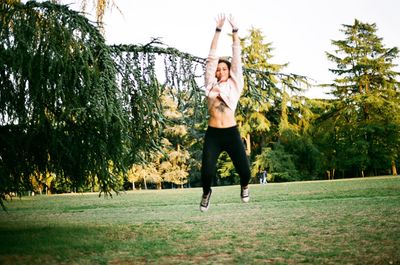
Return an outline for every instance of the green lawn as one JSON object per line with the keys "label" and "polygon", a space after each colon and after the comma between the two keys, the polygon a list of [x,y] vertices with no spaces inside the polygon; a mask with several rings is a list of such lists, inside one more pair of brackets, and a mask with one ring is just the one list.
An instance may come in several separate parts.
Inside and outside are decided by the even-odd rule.
{"label": "green lawn", "polygon": [[239,186],[214,187],[210,210],[204,214],[199,211],[201,188],[156,191],[156,190],[128,192],[109,198],[99,197],[95,194],[55,195],[17,198],[6,204],[9,213],[0,212],[0,264],[269,264],[400,264],[400,176],[328,181],[299,182],[250,186],[251,202],[247,204],[240,203]]}

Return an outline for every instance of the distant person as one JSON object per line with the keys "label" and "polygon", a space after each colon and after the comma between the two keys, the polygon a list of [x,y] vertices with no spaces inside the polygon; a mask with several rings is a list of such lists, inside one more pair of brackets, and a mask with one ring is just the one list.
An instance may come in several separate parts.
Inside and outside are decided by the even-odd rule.
{"label": "distant person", "polygon": [[212,40],[209,54],[206,62],[205,79],[205,93],[207,98],[209,117],[207,130],[205,135],[202,159],[201,176],[203,191],[202,198],[200,204],[200,210],[203,212],[208,210],[210,205],[211,189],[212,181],[216,174],[216,170],[217,160],[222,151],[226,151],[230,157],[240,177],[240,184],[241,188],[240,195],[242,202],[249,202],[249,192],[248,185],[251,175],[249,163],[241,137],[235,119],[235,112],[244,84],[241,57],[241,49],[237,25],[232,15],[227,18],[232,28],[232,57],[231,61],[220,58],[216,55],[217,45],[225,20],[225,14],[219,14],[216,19],[216,29]]}
{"label": "distant person", "polygon": [[265,169],[261,172],[262,176],[262,184],[267,184],[267,175],[268,173],[267,168],[263,168]]}
{"label": "distant person", "polygon": [[257,175],[259,179],[259,183],[262,184],[263,184],[263,172],[261,171],[261,167],[258,167],[258,170]]}

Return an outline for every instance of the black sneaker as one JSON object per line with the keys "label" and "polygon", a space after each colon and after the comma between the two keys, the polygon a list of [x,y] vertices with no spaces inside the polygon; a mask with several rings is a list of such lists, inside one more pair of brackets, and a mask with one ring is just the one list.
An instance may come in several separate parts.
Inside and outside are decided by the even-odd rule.
{"label": "black sneaker", "polygon": [[250,197],[249,196],[249,189],[250,188],[246,187],[247,188],[241,187],[241,198],[242,202],[246,203],[249,202]]}
{"label": "black sneaker", "polygon": [[212,191],[211,188],[209,192],[207,195],[204,195],[203,193],[200,205],[200,211],[203,212],[207,211],[209,207],[210,199]]}

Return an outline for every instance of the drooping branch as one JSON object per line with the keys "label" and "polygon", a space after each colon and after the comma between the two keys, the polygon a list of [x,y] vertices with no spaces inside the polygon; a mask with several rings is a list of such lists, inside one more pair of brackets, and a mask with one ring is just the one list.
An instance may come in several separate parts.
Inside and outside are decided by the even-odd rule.
{"label": "drooping branch", "polygon": [[59,181],[72,183],[74,191],[91,181],[91,176],[96,176],[96,182],[101,191],[108,192],[117,187],[116,174],[123,169],[121,164],[123,152],[122,143],[126,137],[126,119],[117,98],[118,92],[115,80],[116,72],[109,47],[96,27],[89,22],[87,18],[65,6],[55,4],[48,2],[40,3],[33,1],[22,4],[16,1],[0,4],[0,166],[0,194],[11,192],[18,192],[31,189],[31,178],[47,172],[55,172]]}
{"label": "drooping branch", "polygon": [[[139,71],[145,70],[151,68],[151,76],[145,77],[142,75],[131,75],[129,82],[134,83],[139,82],[135,78],[158,81],[161,89],[166,86],[177,89],[180,110],[184,110],[191,100],[194,106],[202,106],[203,97],[201,89],[204,87],[203,76],[205,67],[206,59],[182,52],[174,48],[167,47],[157,40],[153,40],[149,43],[144,45],[117,45],[111,46],[115,58],[117,62],[117,67],[120,74],[128,69],[135,69]],[[280,90],[273,78],[277,78],[280,82],[292,91],[299,91],[304,84],[308,85],[307,81],[307,77],[294,74],[276,73],[247,68],[243,68],[245,79],[248,89],[246,96],[252,97],[256,99],[261,96],[259,90],[271,92],[273,90]],[[140,59],[133,62],[137,65],[132,65],[132,61],[127,58],[132,55]],[[151,54],[152,62],[146,61]],[[130,93],[139,93],[131,90]]]}

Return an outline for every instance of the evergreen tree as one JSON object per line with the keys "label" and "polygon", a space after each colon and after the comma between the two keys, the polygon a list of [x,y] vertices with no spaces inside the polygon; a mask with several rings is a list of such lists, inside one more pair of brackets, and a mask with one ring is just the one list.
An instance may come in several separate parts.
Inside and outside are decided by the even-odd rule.
{"label": "evergreen tree", "polygon": [[[254,160],[252,170],[253,174],[257,173],[258,168],[268,167],[272,170],[280,170],[275,172],[276,176],[282,176],[275,179],[278,180],[292,180],[296,178],[295,174],[297,165],[303,165],[301,159],[292,160],[300,154],[291,154],[293,149],[285,150],[285,144],[291,144],[287,141],[294,139],[282,137],[286,131],[291,131],[299,135],[308,128],[308,122],[304,121],[311,118],[311,113],[303,103],[304,98],[296,96],[296,92],[302,90],[301,87],[308,84],[305,77],[293,75],[287,75],[280,73],[287,64],[274,64],[270,62],[272,58],[272,53],[271,43],[265,43],[264,38],[260,30],[252,28],[249,35],[242,41],[244,66],[248,69],[247,80],[243,95],[240,101],[240,105],[238,119],[243,134],[246,135],[246,143],[252,147],[253,154],[249,153]],[[287,152],[285,157],[289,158],[281,161],[278,165],[274,165],[279,159],[269,159],[274,155],[282,156],[284,152]],[[263,152],[268,152],[270,155],[264,156]],[[262,157],[269,157],[268,160],[263,160]],[[288,163],[285,172],[285,160]]]}
{"label": "evergreen tree", "polygon": [[400,138],[399,111],[399,82],[395,79],[399,74],[392,69],[396,66],[392,63],[398,56],[398,47],[387,48],[382,44],[382,39],[376,35],[377,29],[376,24],[363,23],[356,19],[353,25],[343,25],[342,31],[346,38],[342,40],[333,40],[332,44],[336,47],[335,53],[327,53],[328,59],[332,61],[337,65],[337,69],[329,69],[339,77],[334,80],[332,94],[339,99],[332,110],[329,121],[335,129],[336,149],[338,161],[338,167],[352,176],[362,176],[386,173],[391,169],[394,173],[397,169],[393,166],[399,155],[398,144]]}
{"label": "evergreen tree", "polygon": [[[182,112],[178,111],[178,103],[175,101],[173,95],[177,92],[173,89],[165,89],[162,99],[162,104],[166,121],[165,127],[163,131],[164,144],[161,148],[165,155],[160,164],[159,169],[161,175],[164,183],[172,183],[181,187],[188,182],[188,176],[190,155],[187,149],[187,145],[188,131]],[[190,111],[185,113],[190,116]]]}
{"label": "evergreen tree", "polygon": [[165,88],[160,100],[164,119],[159,137],[161,139],[154,141],[158,143],[156,148],[142,152],[142,161],[133,164],[128,174],[128,180],[133,183],[133,188],[135,188],[135,183],[143,183],[145,190],[148,186],[147,183],[153,183],[160,189],[167,184],[182,186],[188,182],[190,166],[190,155],[187,149],[188,145],[187,137],[189,138],[187,127],[183,117],[182,112],[178,111],[178,105],[175,100],[176,90]]}
{"label": "evergreen tree", "polygon": [[[261,30],[253,28],[249,30],[249,35],[242,40],[242,48],[243,66],[248,69],[257,70],[253,72],[249,72],[246,76],[246,84],[240,102],[237,114],[237,120],[239,124],[241,132],[245,137],[248,154],[251,154],[252,148],[256,148],[259,153],[262,144],[265,144],[265,138],[266,132],[270,131],[272,123],[268,118],[268,113],[273,112],[273,108],[277,107],[277,102],[282,94],[278,87],[279,80],[275,74],[283,69],[285,65],[272,64],[269,60],[273,57],[271,53],[272,51],[271,43],[265,43]],[[266,75],[268,79],[268,84],[265,80]]]}
{"label": "evergreen tree", "polygon": [[30,178],[36,175],[38,182],[45,183],[39,176],[45,176],[49,173],[56,173],[58,178],[71,183],[74,191],[90,182],[91,176],[96,176],[101,191],[108,192],[119,189],[119,172],[123,170],[123,142],[126,138],[126,117],[121,108],[116,81],[116,68],[111,56],[111,51],[100,32],[84,17],[64,6],[56,5],[46,2],[40,4],[32,0],[25,5],[14,1],[0,3],[0,148],[0,194],[32,190]]}

